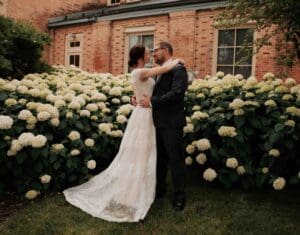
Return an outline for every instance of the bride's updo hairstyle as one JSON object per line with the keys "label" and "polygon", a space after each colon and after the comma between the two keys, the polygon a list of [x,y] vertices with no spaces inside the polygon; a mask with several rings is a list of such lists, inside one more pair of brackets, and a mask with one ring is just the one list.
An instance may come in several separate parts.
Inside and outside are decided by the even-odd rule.
{"label": "bride's updo hairstyle", "polygon": [[137,45],[133,46],[130,50],[129,55],[129,61],[128,63],[129,67],[133,67],[137,66],[138,62],[138,61],[140,58],[144,59],[145,50],[145,46],[141,45]]}

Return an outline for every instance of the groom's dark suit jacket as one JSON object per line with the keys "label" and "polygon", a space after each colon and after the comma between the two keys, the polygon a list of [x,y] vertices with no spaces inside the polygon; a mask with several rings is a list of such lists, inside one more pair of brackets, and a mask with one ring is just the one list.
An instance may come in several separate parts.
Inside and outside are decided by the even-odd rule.
{"label": "groom's dark suit jacket", "polygon": [[153,118],[154,124],[156,128],[183,128],[186,124],[185,116],[184,111],[184,96],[187,89],[188,83],[188,78],[187,74],[186,69],[182,64],[178,64],[177,66],[167,73],[162,75],[156,83],[151,100],[153,111]]}

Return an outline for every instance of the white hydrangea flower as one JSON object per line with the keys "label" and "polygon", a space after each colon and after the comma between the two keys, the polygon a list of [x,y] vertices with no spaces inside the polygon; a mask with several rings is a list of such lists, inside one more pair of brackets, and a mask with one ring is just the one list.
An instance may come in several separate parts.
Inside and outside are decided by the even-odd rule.
{"label": "white hydrangea flower", "polygon": [[223,137],[235,137],[237,135],[236,130],[236,128],[235,127],[225,126],[221,126],[218,130],[218,134]]}
{"label": "white hydrangea flower", "polygon": [[295,98],[293,96],[289,94],[286,94],[282,96],[282,100],[287,101],[292,100]]}
{"label": "white hydrangea flower", "polygon": [[189,156],[190,157],[186,157],[185,160],[185,164],[188,165],[192,165],[193,161],[193,159]]}
{"label": "white hydrangea flower", "polygon": [[191,123],[187,123],[187,124],[183,129],[184,133],[192,133],[194,130],[194,125]]}
{"label": "white hydrangea flower", "polygon": [[63,148],[64,150],[64,145],[62,144],[52,144],[51,149],[53,151],[57,153],[61,151]]}
{"label": "white hydrangea flower", "polygon": [[216,74],[217,77],[220,78],[224,77],[224,72],[220,71],[219,70]]}
{"label": "white hydrangea flower", "polygon": [[116,98],[114,98],[110,101],[114,104],[120,104],[121,103],[120,99]]}
{"label": "white hydrangea flower", "polygon": [[281,190],[285,187],[286,181],[283,177],[279,177],[275,180],[274,180],[273,184],[273,188],[276,190]]}
{"label": "white hydrangea flower", "polygon": [[50,121],[51,125],[55,127],[58,127],[60,123],[60,120],[57,118],[52,118]]}
{"label": "white hydrangea flower", "polygon": [[247,98],[251,98],[255,97],[255,94],[252,92],[247,92],[245,96]]}
{"label": "white hydrangea flower", "polygon": [[226,167],[235,169],[238,165],[238,162],[236,158],[228,158],[226,161]]}
{"label": "white hydrangea flower", "polygon": [[129,96],[122,96],[121,99],[123,103],[130,103],[131,100]]}
{"label": "white hydrangea flower", "polygon": [[65,107],[66,106],[66,102],[63,100],[56,100],[54,104],[54,107],[58,108]]}
{"label": "white hydrangea flower", "polygon": [[108,134],[111,132],[111,126],[107,123],[101,123],[98,125],[98,129],[102,132]]}
{"label": "white hydrangea flower", "polygon": [[211,148],[211,144],[209,140],[205,138],[201,138],[203,139],[198,140],[196,144],[198,149],[198,150],[203,151],[205,151]]}
{"label": "white hydrangea flower", "polygon": [[71,131],[68,136],[68,138],[72,141],[74,141],[80,139],[80,133],[77,131]]}
{"label": "white hydrangea flower", "polygon": [[265,101],[264,105],[267,106],[272,107],[276,107],[277,105],[275,101],[273,100],[268,100],[266,101]]}
{"label": "white hydrangea flower", "polygon": [[69,119],[73,118],[73,112],[69,111],[66,113],[66,118]]}
{"label": "white hydrangea flower", "polygon": [[91,100],[104,101],[108,100],[107,99],[106,95],[102,93],[96,93],[92,95]]}
{"label": "white hydrangea flower", "polygon": [[212,88],[210,92],[210,94],[213,95],[211,96],[220,94],[224,91],[223,90],[220,86],[216,86]]}
{"label": "white hydrangea flower", "polygon": [[243,108],[244,104],[244,101],[242,99],[238,98],[234,99],[230,104],[229,102],[229,107],[232,109],[239,109]]}
{"label": "white hydrangea flower", "polygon": [[274,91],[276,93],[288,93],[289,92],[289,88],[288,88],[285,86],[281,85],[281,86],[276,87]]}
{"label": "white hydrangea flower", "polygon": [[263,168],[262,169],[262,173],[265,174],[269,173],[269,168],[265,167]]}
{"label": "white hydrangea flower", "polygon": [[13,124],[13,119],[9,116],[4,115],[0,115],[0,130],[2,130],[11,129],[11,128]]}
{"label": "white hydrangea flower", "polygon": [[98,108],[97,104],[91,103],[87,105],[86,104],[86,109],[90,111],[90,112],[94,112],[98,110]]}
{"label": "white hydrangea flower", "polygon": [[16,105],[18,102],[15,100],[17,99],[9,98],[7,100],[6,98],[5,105],[9,107],[12,106]]}
{"label": "white hydrangea flower", "polygon": [[24,109],[26,110],[23,110],[19,113],[18,118],[18,119],[23,120],[27,120],[28,118],[33,116],[32,112],[30,110]]}
{"label": "white hydrangea flower", "polygon": [[51,118],[51,114],[49,112],[45,111],[42,111],[37,114],[37,119],[40,121],[45,121],[50,119]]}
{"label": "white hydrangea flower", "polygon": [[287,78],[284,83],[286,83],[284,84],[288,86],[292,86],[296,85],[296,80],[292,78]]}
{"label": "white hydrangea flower", "polygon": [[207,160],[206,154],[202,153],[201,153],[197,155],[196,160],[200,165],[203,165]]}
{"label": "white hydrangea flower", "polygon": [[133,109],[133,106],[131,104],[128,104],[120,106],[118,110],[115,112],[120,115],[122,115],[120,114],[127,116],[128,116]]}
{"label": "white hydrangea flower", "polygon": [[34,190],[30,190],[26,192],[25,197],[30,200],[31,200],[37,197],[40,193],[39,191]]}
{"label": "white hydrangea flower", "polygon": [[238,175],[244,175],[246,172],[245,168],[243,167],[245,166],[239,166],[238,165],[237,170]]}
{"label": "white hydrangea flower", "polygon": [[42,176],[41,175],[40,180],[42,184],[46,184],[50,182],[52,177],[49,175],[46,174]]}
{"label": "white hydrangea flower", "polygon": [[115,131],[111,131],[109,134],[110,136],[116,138],[124,136],[123,135],[123,131],[121,130],[113,130]]}
{"label": "white hydrangea flower", "polygon": [[286,108],[286,112],[292,115],[293,116],[295,116],[300,117],[300,108],[296,108],[295,106],[291,106]]}
{"label": "white hydrangea flower", "polygon": [[236,116],[240,116],[244,115],[245,111],[242,109],[235,109],[234,112],[235,117]]}
{"label": "white hydrangea flower", "polygon": [[289,126],[294,127],[295,125],[295,121],[293,120],[287,120],[285,123],[286,126]]}
{"label": "white hydrangea flower", "polygon": [[111,88],[109,92],[109,95],[116,96],[121,96],[122,94],[122,87],[114,86],[116,87]]}
{"label": "white hydrangea flower", "polygon": [[80,151],[78,149],[73,149],[70,153],[72,156],[76,156],[80,154]]}
{"label": "white hydrangea flower", "polygon": [[76,110],[79,110],[81,107],[80,103],[76,101],[72,101],[68,106],[68,108]]}
{"label": "white hydrangea flower", "polygon": [[122,115],[118,115],[116,119],[118,123],[124,124],[123,123],[127,122],[127,120],[126,116]]}
{"label": "white hydrangea flower", "polygon": [[18,103],[22,105],[25,105],[27,102],[27,100],[23,98],[22,98],[18,100]]}
{"label": "white hydrangea flower", "polygon": [[87,163],[87,168],[91,170],[95,169],[96,167],[96,161],[94,160],[89,160]]}
{"label": "white hydrangea flower", "polygon": [[89,138],[84,141],[86,142],[84,142],[87,147],[93,147],[95,143],[95,141],[93,139]]}
{"label": "white hydrangea flower", "polygon": [[21,134],[18,138],[19,143],[24,147],[28,146],[32,146],[31,145],[33,141],[35,136],[30,132],[25,132]]}
{"label": "white hydrangea flower", "polygon": [[275,77],[273,73],[269,72],[267,72],[267,73],[263,75],[263,80],[271,80],[269,79],[273,80]]}
{"label": "white hydrangea flower", "polygon": [[195,111],[191,117],[191,119],[199,120],[202,119],[208,118],[209,116],[207,113],[199,111]]}
{"label": "white hydrangea flower", "polygon": [[195,146],[190,144],[190,146],[189,144],[186,148],[186,152],[189,154],[193,154],[195,150]]}
{"label": "white hydrangea flower", "polygon": [[193,111],[197,111],[201,110],[201,107],[198,105],[194,105],[192,108]]}
{"label": "white hydrangea flower", "polygon": [[81,110],[80,112],[80,116],[83,117],[90,117],[91,113],[90,115],[90,111],[86,110]]}
{"label": "white hydrangea flower", "polygon": [[270,150],[269,151],[269,156],[278,157],[280,156],[280,151],[277,149],[272,149]]}
{"label": "white hydrangea flower", "polygon": [[31,144],[33,148],[39,148],[43,147],[46,143],[47,142],[47,138],[45,136],[41,135],[38,135],[34,137],[32,141],[32,144]]}
{"label": "white hydrangea flower", "polygon": [[209,168],[205,170],[203,174],[203,178],[207,181],[211,182],[212,181],[217,177],[217,174],[215,170],[211,168]]}

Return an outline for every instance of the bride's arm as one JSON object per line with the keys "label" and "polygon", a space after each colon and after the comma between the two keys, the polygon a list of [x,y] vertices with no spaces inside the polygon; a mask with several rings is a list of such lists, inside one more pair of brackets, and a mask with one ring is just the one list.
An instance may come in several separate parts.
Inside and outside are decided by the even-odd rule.
{"label": "bride's arm", "polygon": [[177,59],[174,60],[162,66],[151,68],[145,68],[141,69],[140,78],[141,79],[143,80],[148,78],[149,77],[153,77],[162,74],[166,73],[174,68],[177,64],[181,62],[183,60]]}

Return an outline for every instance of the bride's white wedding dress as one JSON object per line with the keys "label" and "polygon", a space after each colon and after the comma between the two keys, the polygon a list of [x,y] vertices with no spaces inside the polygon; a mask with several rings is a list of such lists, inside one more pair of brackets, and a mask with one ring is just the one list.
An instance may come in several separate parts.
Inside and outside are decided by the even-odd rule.
{"label": "bride's white wedding dress", "polygon": [[[110,221],[121,222],[135,222],[144,219],[150,207],[154,200],[156,183],[156,149],[155,130],[152,117],[152,109],[136,106],[129,119],[118,153],[108,168],[85,183],[81,185],[63,191],[67,201],[91,215],[100,218]],[[135,69],[132,73],[132,84],[138,101],[145,94],[151,97],[155,82],[151,77],[145,81],[139,80],[141,69]]]}

